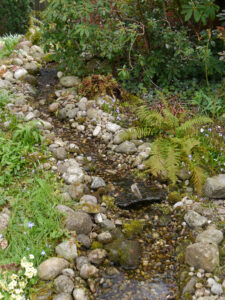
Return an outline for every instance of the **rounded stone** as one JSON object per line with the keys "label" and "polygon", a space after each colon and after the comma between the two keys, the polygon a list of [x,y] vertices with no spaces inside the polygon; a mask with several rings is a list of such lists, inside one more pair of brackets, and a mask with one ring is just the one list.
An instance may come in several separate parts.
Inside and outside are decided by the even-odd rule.
{"label": "rounded stone", "polygon": [[63,76],[65,77],[61,77],[60,80],[61,85],[65,87],[71,87],[78,86],[80,83],[81,82],[79,78],[75,76]]}
{"label": "rounded stone", "polygon": [[196,268],[200,268],[205,270],[208,272],[212,272],[219,264],[219,253],[217,245],[213,244],[199,242],[194,244],[189,245],[186,249],[186,253],[185,260],[186,258],[186,263]]}
{"label": "rounded stone", "polygon": [[75,290],[74,288],[73,295],[74,300],[88,300],[89,298],[87,295],[85,290],[81,288],[76,288]]}
{"label": "rounded stone", "polygon": [[196,239],[196,242],[201,242],[212,243],[219,244],[223,239],[223,235],[222,231],[215,229],[208,229],[199,234],[198,235]]}
{"label": "rounded stone", "polygon": [[61,275],[55,279],[54,282],[54,286],[57,292],[66,293],[71,294],[74,288],[74,284],[72,280],[68,277],[64,275]]}
{"label": "rounded stone", "polygon": [[61,243],[57,246],[56,246],[55,250],[57,254],[68,260],[70,259],[74,259],[78,256],[77,251],[77,247],[74,241],[75,240],[70,240]]}
{"label": "rounded stone", "polygon": [[55,257],[51,257],[53,258],[50,258],[41,263],[38,268],[38,275],[41,280],[51,280],[61,273],[61,271],[69,266],[69,262],[62,258]]}
{"label": "rounded stone", "polygon": [[87,279],[92,277],[96,277],[98,273],[98,269],[93,265],[89,264],[86,264],[82,265],[82,266],[80,270],[80,275],[83,279]]}
{"label": "rounded stone", "polygon": [[52,299],[55,300],[73,300],[72,296],[70,294],[66,293],[61,293],[57,295]]}
{"label": "rounded stone", "polygon": [[196,227],[200,227],[206,224],[207,223],[207,219],[196,212],[192,210],[190,210],[185,214],[184,219],[188,225],[192,228]]}
{"label": "rounded stone", "polygon": [[89,253],[88,258],[89,261],[94,264],[99,265],[103,262],[107,254],[107,252],[103,249],[96,249],[94,250],[93,250]]}
{"label": "rounded stone", "polygon": [[76,231],[77,234],[89,234],[91,231],[93,224],[91,218],[88,213],[77,211],[72,212],[74,213],[69,213],[66,218],[65,223],[66,228],[71,231]]}

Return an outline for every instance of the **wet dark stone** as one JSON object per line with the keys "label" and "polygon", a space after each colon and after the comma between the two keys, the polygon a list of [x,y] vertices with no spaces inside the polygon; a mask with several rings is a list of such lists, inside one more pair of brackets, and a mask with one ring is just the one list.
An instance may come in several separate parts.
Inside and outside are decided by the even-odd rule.
{"label": "wet dark stone", "polygon": [[121,208],[127,208],[142,205],[148,204],[154,202],[159,202],[165,199],[166,197],[166,191],[162,189],[160,189],[156,187],[151,187],[140,184],[138,185],[140,191],[142,195],[142,199],[139,199],[135,194],[131,192],[130,188],[125,190],[116,200],[116,205],[120,207]]}
{"label": "wet dark stone", "polygon": [[111,260],[115,263],[120,265],[121,266],[125,269],[136,269],[138,266],[140,262],[141,254],[141,249],[140,245],[138,241],[124,240],[116,240],[106,246],[106,248],[108,251],[108,255],[110,259]]}

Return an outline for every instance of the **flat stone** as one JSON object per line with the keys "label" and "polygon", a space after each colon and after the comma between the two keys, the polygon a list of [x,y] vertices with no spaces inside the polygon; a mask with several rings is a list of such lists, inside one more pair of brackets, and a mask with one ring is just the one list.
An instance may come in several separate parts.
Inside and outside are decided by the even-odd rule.
{"label": "flat stone", "polygon": [[71,294],[74,288],[74,284],[72,280],[68,277],[64,275],[61,275],[55,279],[54,282],[54,286],[57,292],[64,293],[66,293]]}
{"label": "flat stone", "polygon": [[109,122],[106,124],[106,130],[110,132],[114,133],[119,130],[120,130],[121,126],[117,124]]}
{"label": "flat stone", "polygon": [[71,231],[76,231],[77,234],[89,234],[91,231],[93,224],[91,218],[88,213],[77,211],[72,212],[74,213],[69,213],[66,218],[65,223],[66,228]]}
{"label": "flat stone", "polygon": [[208,272],[212,272],[219,264],[219,253],[217,245],[213,244],[199,242],[189,245],[186,249],[186,254],[185,258],[187,264],[198,269],[203,269],[207,271]]}
{"label": "flat stone", "polygon": [[59,212],[66,214],[70,213],[74,213],[74,210],[69,207],[65,205],[57,205],[56,208]]}
{"label": "flat stone", "polygon": [[77,247],[74,240],[70,240],[63,242],[56,246],[55,250],[57,254],[68,260],[71,259],[75,259],[78,255],[77,251]]}
{"label": "flat stone", "polygon": [[61,77],[60,80],[61,85],[68,88],[71,87],[78,86],[81,82],[79,78],[75,76],[64,76],[66,77]]}
{"label": "flat stone", "polygon": [[87,111],[87,117],[90,119],[99,119],[99,111],[97,109],[93,108],[89,108]]}
{"label": "flat stone", "polygon": [[216,199],[224,199],[225,197],[225,174],[219,174],[219,175],[208,178],[207,179],[204,186],[204,193],[206,197]]}
{"label": "flat stone", "polygon": [[80,199],[80,203],[83,204],[97,204],[97,198],[95,196],[89,195],[85,195]]}
{"label": "flat stone", "polygon": [[120,145],[115,148],[115,152],[121,153],[130,154],[137,152],[137,150],[136,145],[132,142],[128,141],[124,141],[124,142],[120,144]]}
{"label": "flat stone", "polygon": [[61,273],[61,271],[69,266],[69,262],[62,258],[55,257],[51,257],[53,258],[50,258],[41,263],[38,268],[38,275],[41,280],[51,280]]}
{"label": "flat stone", "polygon": [[25,117],[25,121],[27,122],[30,121],[35,118],[35,114],[33,112],[29,112]]}
{"label": "flat stone", "polygon": [[196,242],[200,242],[211,243],[219,244],[223,239],[223,232],[219,230],[215,229],[211,228],[213,229],[208,229],[200,233],[196,238]]}
{"label": "flat stone", "polygon": [[192,228],[199,227],[201,227],[207,223],[207,219],[196,212],[192,210],[190,210],[185,214],[184,219],[188,225]]}

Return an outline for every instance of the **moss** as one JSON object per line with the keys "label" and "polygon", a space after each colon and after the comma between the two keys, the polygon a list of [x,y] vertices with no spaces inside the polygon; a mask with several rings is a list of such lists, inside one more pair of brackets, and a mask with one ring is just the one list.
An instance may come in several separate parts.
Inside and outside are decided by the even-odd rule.
{"label": "moss", "polygon": [[91,248],[93,250],[98,249],[101,248],[99,249],[103,248],[103,247],[102,243],[97,241],[93,241]]}
{"label": "moss", "polygon": [[177,202],[181,201],[181,196],[179,192],[175,191],[171,192],[168,194],[168,202],[172,204],[176,203]]}
{"label": "moss", "polygon": [[106,203],[108,207],[115,207],[115,198],[111,196],[107,195],[103,195],[102,197],[102,201]]}
{"label": "moss", "polygon": [[54,54],[48,53],[41,59],[45,62],[53,62],[54,60]]}
{"label": "moss", "polygon": [[124,232],[126,236],[130,238],[135,236],[139,234],[143,231],[143,223],[140,221],[136,220],[133,220],[129,221],[129,223],[124,223],[123,226]]}

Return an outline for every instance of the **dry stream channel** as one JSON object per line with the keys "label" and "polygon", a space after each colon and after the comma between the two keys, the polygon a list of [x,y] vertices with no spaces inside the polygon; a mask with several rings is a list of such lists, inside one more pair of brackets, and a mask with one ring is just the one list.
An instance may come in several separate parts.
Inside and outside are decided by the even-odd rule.
{"label": "dry stream channel", "polygon": [[[98,150],[99,142],[91,137],[83,138],[80,133],[70,128],[68,123],[59,121],[57,117],[49,114],[48,107],[52,102],[54,98],[54,89],[57,84],[56,69],[52,68],[42,69],[39,76],[37,89],[38,93],[35,100],[34,105],[41,113],[41,118],[46,120],[48,117],[52,117],[52,122],[56,136],[70,142],[78,145],[85,157],[91,156],[94,169],[86,167],[86,171],[89,175],[100,176],[113,188],[109,191],[110,195],[116,198],[117,205],[111,209],[110,214],[113,218],[127,222],[134,220],[139,220],[143,225],[143,229],[140,234],[132,234],[125,239],[137,240],[141,246],[141,250],[137,249],[133,253],[129,253],[131,260],[139,260],[138,266],[134,269],[129,269],[116,265],[117,273],[113,268],[113,264],[110,259],[106,262],[108,268],[100,267],[100,277],[105,279],[96,287],[96,292],[93,299],[100,300],[106,299],[111,300],[152,300],[175,299],[177,292],[177,281],[179,270],[179,264],[176,260],[176,249],[184,237],[180,236],[181,227],[175,216],[170,211],[169,206],[165,199],[165,194],[161,195],[163,199],[159,201],[152,202],[149,196],[151,192],[151,182],[138,180],[130,174],[129,169],[123,172],[115,172],[118,162],[111,159],[106,155],[100,155]],[[138,204],[138,200],[132,192],[130,188],[133,183],[137,183],[145,201]],[[119,235],[120,240],[125,238],[121,231],[115,231],[115,235]],[[45,98],[45,104],[39,104]],[[112,272],[105,272],[111,267]],[[126,205],[126,203],[134,203],[134,205]]]}

